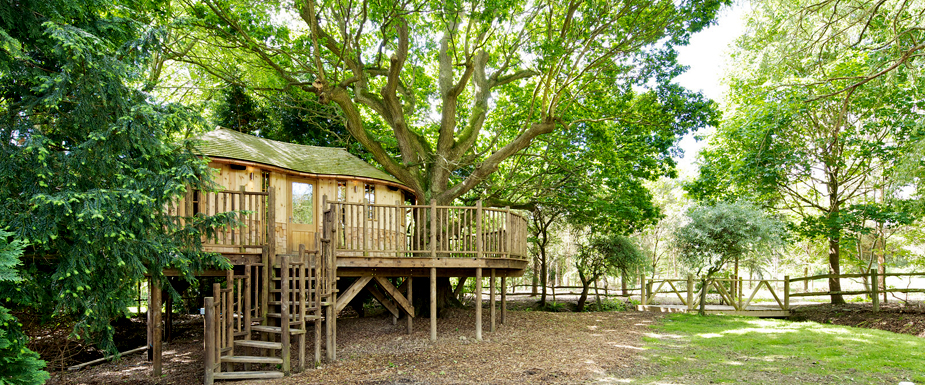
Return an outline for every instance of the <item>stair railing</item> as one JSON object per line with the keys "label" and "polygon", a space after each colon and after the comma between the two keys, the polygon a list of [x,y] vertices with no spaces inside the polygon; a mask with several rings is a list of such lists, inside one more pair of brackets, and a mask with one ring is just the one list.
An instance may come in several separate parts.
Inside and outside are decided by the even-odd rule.
{"label": "stair railing", "polygon": [[[262,264],[246,264],[243,275],[234,275],[231,270],[227,270],[224,288],[221,283],[213,283],[213,297],[206,297],[204,301],[204,357],[205,385],[213,384],[215,373],[222,372],[221,357],[228,355],[233,355],[234,338],[250,339],[251,331],[251,326],[256,315],[260,315],[260,305],[253,300],[260,285],[252,285],[251,277],[259,277]],[[233,364],[229,363],[225,370],[233,372]]]}

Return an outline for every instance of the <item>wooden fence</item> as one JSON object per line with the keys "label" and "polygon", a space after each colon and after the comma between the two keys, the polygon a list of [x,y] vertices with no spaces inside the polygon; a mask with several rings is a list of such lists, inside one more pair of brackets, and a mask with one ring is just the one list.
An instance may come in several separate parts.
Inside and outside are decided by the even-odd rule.
{"label": "wooden fence", "polygon": [[[722,303],[732,307],[737,311],[745,311],[759,293],[764,293],[763,297],[773,299],[771,307],[781,310],[790,310],[790,298],[831,296],[835,294],[848,295],[865,295],[870,298],[875,311],[879,310],[880,299],[879,295],[883,293],[925,293],[925,288],[897,288],[888,286],[882,290],[877,283],[881,277],[925,277],[925,273],[891,273],[878,276],[876,269],[872,269],[869,274],[845,274],[837,275],[829,274],[795,278],[785,276],[783,280],[764,279],[760,280],[747,280],[740,278],[713,278],[698,287],[702,280],[690,275],[685,279],[659,279],[646,281],[645,277],[641,277],[641,287],[646,288],[640,293],[641,305],[651,305],[655,296],[660,294],[678,298],[681,303],[691,309],[697,309],[701,296],[717,295]],[[803,282],[805,287],[807,282],[815,280],[827,280],[832,278],[845,279],[856,278],[869,279],[870,284],[866,290],[830,291],[800,291],[792,289],[791,284]]]}

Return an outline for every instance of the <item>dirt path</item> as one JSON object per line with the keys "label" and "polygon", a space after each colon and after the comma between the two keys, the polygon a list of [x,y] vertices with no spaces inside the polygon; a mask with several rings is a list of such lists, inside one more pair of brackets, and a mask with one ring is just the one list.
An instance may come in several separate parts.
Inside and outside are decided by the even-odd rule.
{"label": "dirt path", "polygon": [[[507,323],[493,333],[489,332],[487,311],[483,312],[483,341],[474,341],[474,311],[470,309],[451,310],[447,317],[438,321],[438,341],[429,341],[429,322],[425,319],[416,321],[413,335],[407,335],[403,319],[394,327],[388,317],[344,318],[338,320],[338,362],[275,381],[238,382],[234,384],[304,384],[308,383],[343,384],[446,384],[491,383],[495,384],[544,383],[572,383],[589,381],[606,376],[614,378],[629,378],[646,373],[646,364],[640,357],[643,336],[662,315],[648,312],[554,313],[527,311],[509,311]],[[150,377],[150,366],[141,353],[118,362],[92,367],[79,372],[54,373],[49,384],[202,384],[201,332],[165,346],[164,377],[156,379]]]}

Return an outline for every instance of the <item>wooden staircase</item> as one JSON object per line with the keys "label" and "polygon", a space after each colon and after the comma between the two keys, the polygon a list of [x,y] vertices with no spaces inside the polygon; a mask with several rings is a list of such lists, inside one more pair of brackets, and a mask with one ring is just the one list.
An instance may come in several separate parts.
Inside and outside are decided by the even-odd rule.
{"label": "wooden staircase", "polygon": [[325,309],[331,322],[326,322],[328,359],[334,360],[334,315],[331,304],[334,293],[333,258],[322,258],[319,252],[307,252],[301,244],[298,255],[282,255],[269,270],[264,269],[264,264],[249,264],[244,266],[244,275],[235,275],[229,270],[224,287],[217,283],[213,287],[214,297],[205,298],[204,361],[204,384],[209,385],[216,380],[269,379],[291,375],[292,369],[292,343],[295,338],[298,355],[298,371],[305,370],[306,338],[310,331],[307,327],[311,324],[314,341],[314,365],[321,363],[321,332]]}

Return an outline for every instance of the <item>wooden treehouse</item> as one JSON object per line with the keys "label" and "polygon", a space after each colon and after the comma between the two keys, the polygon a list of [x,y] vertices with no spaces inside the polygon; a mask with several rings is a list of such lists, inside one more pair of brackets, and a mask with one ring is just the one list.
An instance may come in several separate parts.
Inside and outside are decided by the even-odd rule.
{"label": "wooden treehouse", "polygon": [[[307,342],[312,341],[313,364],[322,362],[322,339],[328,362],[336,359],[336,314],[364,289],[393,315],[393,322],[405,315],[409,334],[415,314],[411,278],[429,277],[431,339],[436,339],[436,277],[475,277],[479,283],[483,275],[492,277],[491,301],[494,305],[494,278],[501,277],[502,288],[506,277],[521,276],[527,264],[527,221],[506,209],[427,205],[415,204],[410,190],[394,178],[340,149],[298,145],[264,139],[220,128],[202,136],[198,147],[201,154],[209,159],[221,191],[190,191],[177,206],[177,216],[237,212],[238,226],[220,231],[202,242],[205,250],[221,253],[234,267],[230,270],[200,272],[201,276],[225,277],[224,283],[215,283],[204,303],[205,384],[220,379],[278,378],[305,367]],[[160,371],[160,290],[152,290],[149,317],[149,332],[156,376]],[[352,284],[342,292],[337,291],[338,277],[350,277]],[[481,339],[481,306],[476,306],[476,338]],[[476,303],[481,303],[481,284],[476,285]],[[494,329],[495,307],[491,307],[491,325]],[[294,366],[291,356],[294,350],[299,359]],[[502,323],[505,298],[502,292]]]}

